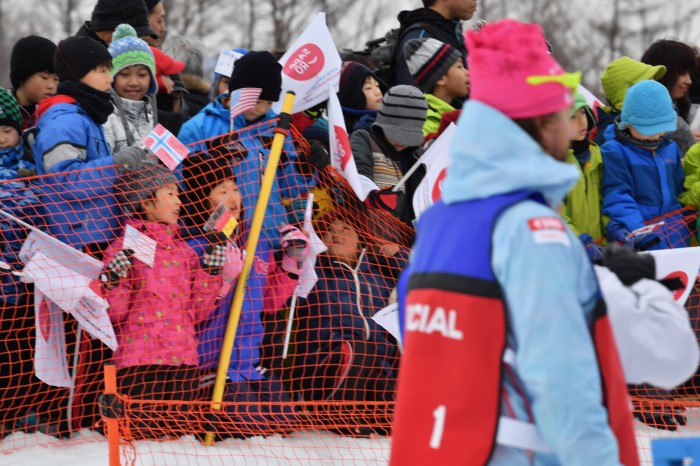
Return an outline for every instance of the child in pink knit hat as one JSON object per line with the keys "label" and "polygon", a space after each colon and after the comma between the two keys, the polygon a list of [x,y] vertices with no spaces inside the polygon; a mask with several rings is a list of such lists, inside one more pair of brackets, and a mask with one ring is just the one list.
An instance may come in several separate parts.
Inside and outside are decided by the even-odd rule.
{"label": "child in pink knit hat", "polygon": [[567,74],[550,54],[540,26],[505,19],[466,34],[471,81],[470,99],[464,105],[448,150],[450,164],[442,184],[442,198],[420,216],[411,262],[399,281],[400,316],[405,316],[404,351],[401,362],[392,435],[391,465],[417,464],[514,466],[580,464],[639,465],[626,383],[594,271],[582,243],[559,216],[556,208],[581,175],[577,167],[565,161],[570,143],[569,122],[574,90],[579,84],[579,73]]}

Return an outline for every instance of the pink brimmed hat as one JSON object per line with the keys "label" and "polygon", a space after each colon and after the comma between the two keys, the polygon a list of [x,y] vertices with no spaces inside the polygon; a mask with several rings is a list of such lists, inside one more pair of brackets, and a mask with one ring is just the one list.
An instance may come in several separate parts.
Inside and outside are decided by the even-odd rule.
{"label": "pink brimmed hat", "polygon": [[477,32],[470,30],[464,35],[468,51],[468,65],[471,77],[470,99],[482,102],[500,111],[512,119],[531,118],[550,114],[571,106],[573,102],[573,94],[580,81],[580,72],[566,73],[548,51],[548,47],[540,26],[536,24],[526,24],[510,19],[506,19],[493,23],[487,24]]}

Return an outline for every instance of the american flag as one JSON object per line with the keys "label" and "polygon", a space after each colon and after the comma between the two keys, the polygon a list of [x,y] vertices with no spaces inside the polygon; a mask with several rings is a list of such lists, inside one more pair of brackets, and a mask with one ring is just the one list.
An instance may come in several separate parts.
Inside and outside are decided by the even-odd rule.
{"label": "american flag", "polygon": [[255,107],[256,104],[262,91],[262,88],[241,88],[232,92],[230,96],[230,116],[232,120],[237,116]]}
{"label": "american flag", "polygon": [[148,136],[144,140],[144,145],[154,153],[170,170],[174,170],[190,152],[175,136],[161,125],[159,123]]}

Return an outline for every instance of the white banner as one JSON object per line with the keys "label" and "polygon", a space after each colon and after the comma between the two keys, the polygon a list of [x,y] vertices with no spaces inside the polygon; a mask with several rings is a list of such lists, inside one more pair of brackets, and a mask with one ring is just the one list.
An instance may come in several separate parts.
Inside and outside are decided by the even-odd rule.
{"label": "white banner", "polygon": [[370,192],[374,190],[379,190],[378,186],[365,176],[359,175],[352,152],[347,132],[341,107],[335,91],[330,88],[328,96],[328,118],[330,149],[330,153],[332,165],[344,176],[360,200],[364,202]]}
{"label": "white banner", "polygon": [[422,163],[426,165],[426,175],[416,189],[413,198],[413,205],[417,221],[425,210],[441,198],[442,192],[442,183],[446,175],[450,159],[448,152],[448,148],[454,134],[456,127],[452,122],[443,132],[429,147],[417,163]]}
{"label": "white banner", "polygon": [[338,92],[342,62],[325,20],[325,13],[319,12],[303,33],[288,47],[287,51],[279,61],[283,68],[282,75],[282,90],[281,99],[272,107],[276,112],[280,112],[284,94],[288,91],[294,91],[296,96],[292,113],[297,113],[312,107],[326,100],[330,89]]}
{"label": "white banner", "polygon": [[39,292],[35,292],[35,318],[36,338],[34,360],[35,375],[46,384],[59,387],[71,387],[72,383],[67,364],[66,357],[63,311],[57,306],[49,301]]}
{"label": "white banner", "polygon": [[391,334],[397,341],[400,349],[403,351],[402,335],[401,336],[399,321],[399,307],[398,303],[394,303],[376,312],[372,318],[373,320]]}
{"label": "white banner", "polygon": [[685,287],[674,292],[674,300],[679,304],[684,305],[694,285],[700,266],[700,247],[692,247],[690,248],[683,248],[649,251],[649,254],[655,257],[657,279],[671,279],[675,278],[680,279]]}

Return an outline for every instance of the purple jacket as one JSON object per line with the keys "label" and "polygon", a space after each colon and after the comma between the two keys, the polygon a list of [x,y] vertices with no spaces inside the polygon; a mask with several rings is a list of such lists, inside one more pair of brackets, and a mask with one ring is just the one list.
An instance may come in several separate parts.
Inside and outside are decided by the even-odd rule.
{"label": "purple jacket", "polygon": [[[114,362],[117,367],[153,364],[166,365],[198,365],[198,358],[195,325],[208,317],[215,308],[219,291],[222,285],[221,276],[213,276],[204,272],[200,266],[199,259],[192,248],[180,238],[179,227],[151,222],[130,219],[125,223],[157,241],[155,264],[152,268],[134,258],[134,263],[126,279],[122,279],[117,287],[104,293],[111,306],[109,313],[119,345],[114,355]],[[111,243],[105,253],[105,265],[122,249],[123,237]]]}

